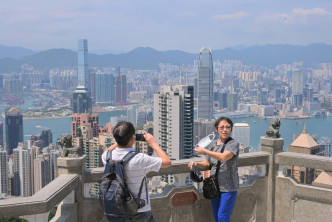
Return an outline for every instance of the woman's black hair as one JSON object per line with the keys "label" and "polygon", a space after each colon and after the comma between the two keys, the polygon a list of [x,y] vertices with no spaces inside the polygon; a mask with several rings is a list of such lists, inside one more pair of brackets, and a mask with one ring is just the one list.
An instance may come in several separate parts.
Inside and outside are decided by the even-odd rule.
{"label": "woman's black hair", "polygon": [[233,123],[231,119],[227,117],[221,116],[223,117],[221,117],[216,120],[214,125],[216,129],[217,129],[220,122],[224,120],[225,121],[231,125],[231,130],[233,130]]}

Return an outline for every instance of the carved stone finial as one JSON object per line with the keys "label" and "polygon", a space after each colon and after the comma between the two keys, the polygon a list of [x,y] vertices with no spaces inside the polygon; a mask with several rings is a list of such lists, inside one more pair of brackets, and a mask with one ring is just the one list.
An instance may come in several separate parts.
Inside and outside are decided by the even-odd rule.
{"label": "carved stone finial", "polygon": [[281,125],[280,119],[276,118],[275,118],[270,121],[270,124],[266,132],[266,136],[264,137],[271,138],[280,138],[279,130]]}
{"label": "carved stone finial", "polygon": [[61,138],[60,143],[61,146],[63,151],[61,155],[61,157],[78,157],[82,155],[82,151],[81,147],[73,147],[72,144],[72,136],[70,135],[66,135]]}

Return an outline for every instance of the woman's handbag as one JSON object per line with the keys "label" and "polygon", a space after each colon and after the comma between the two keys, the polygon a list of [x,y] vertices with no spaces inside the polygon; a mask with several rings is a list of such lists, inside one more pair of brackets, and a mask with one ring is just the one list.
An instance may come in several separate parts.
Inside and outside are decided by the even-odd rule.
{"label": "woman's handbag", "polygon": [[213,177],[209,177],[203,180],[203,196],[207,199],[212,199],[220,195],[220,190],[218,180],[218,178]]}
{"label": "woman's handbag", "polygon": [[[218,197],[220,194],[220,189],[218,181],[218,174],[220,169],[221,161],[218,160],[217,165],[216,171],[215,175],[204,179],[203,182],[203,196],[207,199],[212,199]],[[221,148],[221,153],[223,153],[227,142],[228,142],[233,139],[230,136],[224,143],[222,149]]]}

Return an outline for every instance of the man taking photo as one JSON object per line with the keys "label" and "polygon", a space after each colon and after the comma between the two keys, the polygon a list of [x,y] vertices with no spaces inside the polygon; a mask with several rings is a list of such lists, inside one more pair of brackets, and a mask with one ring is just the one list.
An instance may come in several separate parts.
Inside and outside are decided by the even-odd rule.
{"label": "man taking photo", "polygon": [[[136,154],[124,167],[124,173],[125,179],[129,189],[133,196],[137,197],[140,189],[141,183],[146,174],[152,171],[158,172],[160,168],[167,168],[171,166],[171,161],[167,155],[159,146],[152,135],[147,132],[144,137],[148,145],[154,150],[158,157],[153,157],[146,154],[140,153]],[[131,151],[135,151],[132,147],[136,140],[135,132],[135,128],[132,123],[123,121],[117,124],[113,130],[113,136],[116,142],[116,143],[107,149],[112,149],[112,160],[121,160],[127,153]],[[150,196],[143,195],[140,197],[144,198],[145,206],[139,209],[137,214],[127,221],[144,222],[154,222],[154,218],[151,209],[150,200]],[[103,153],[102,158],[104,165],[106,165],[107,151]],[[143,191],[148,190],[145,183],[142,188]]]}

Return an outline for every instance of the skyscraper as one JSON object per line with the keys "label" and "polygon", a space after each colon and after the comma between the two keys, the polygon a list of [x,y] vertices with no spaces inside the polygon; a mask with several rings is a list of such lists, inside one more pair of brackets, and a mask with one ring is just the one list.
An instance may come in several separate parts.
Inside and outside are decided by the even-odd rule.
{"label": "skyscraper", "polygon": [[14,191],[13,195],[16,196],[21,196],[25,197],[27,196],[31,196],[31,180],[30,161],[30,157],[29,150],[25,149],[23,143],[19,143],[17,147],[18,148],[13,149],[14,163]]}
{"label": "skyscraper", "polygon": [[90,87],[90,80],[88,64],[88,44],[86,39],[80,39],[82,40],[78,40],[78,86],[85,86],[86,88]]}
{"label": "skyscraper", "polygon": [[73,113],[92,113],[92,106],[91,102],[90,93],[86,87],[84,86],[78,86],[74,92],[73,95]]}
{"label": "skyscraper", "polygon": [[203,47],[200,52],[198,70],[198,104],[197,117],[199,118],[211,120],[213,119],[213,64],[211,50],[208,48]]}
{"label": "skyscraper", "polygon": [[96,104],[108,106],[106,105],[114,105],[114,78],[113,74],[97,73],[95,75],[95,98]]}
{"label": "skyscraper", "polygon": [[302,95],[305,85],[306,81],[306,77],[304,75],[302,71],[294,71],[292,74],[292,94],[295,95]]}
{"label": "skyscraper", "polygon": [[235,93],[229,93],[227,96],[227,106],[228,110],[233,111],[237,110],[237,94]]}
{"label": "skyscraper", "polygon": [[13,153],[13,149],[17,147],[19,142],[23,142],[23,117],[21,113],[17,108],[13,107],[12,107],[7,113],[5,117],[6,137],[6,148],[8,155],[14,154]]}
{"label": "skyscraper", "polygon": [[0,122],[0,146],[3,147],[4,147],[3,140],[3,124],[4,123]]}
{"label": "skyscraper", "polygon": [[125,75],[118,75],[116,76],[115,77],[114,94],[115,103],[118,105],[126,105],[127,103],[127,80]]}
{"label": "skyscraper", "polygon": [[9,190],[8,189],[8,165],[7,154],[5,150],[0,149],[0,194],[8,194]]}
{"label": "skyscraper", "polygon": [[46,159],[42,157],[38,157],[38,158],[34,160],[34,179],[33,177],[34,183],[34,192],[38,192],[40,190],[45,186],[51,181],[50,176],[50,172],[49,159]]}
{"label": "skyscraper", "polygon": [[154,132],[156,140],[164,151],[166,151],[171,158],[176,160],[190,158],[193,156],[193,123],[194,91],[193,86],[184,86],[181,85],[177,86],[162,86],[160,92],[154,94]]}

